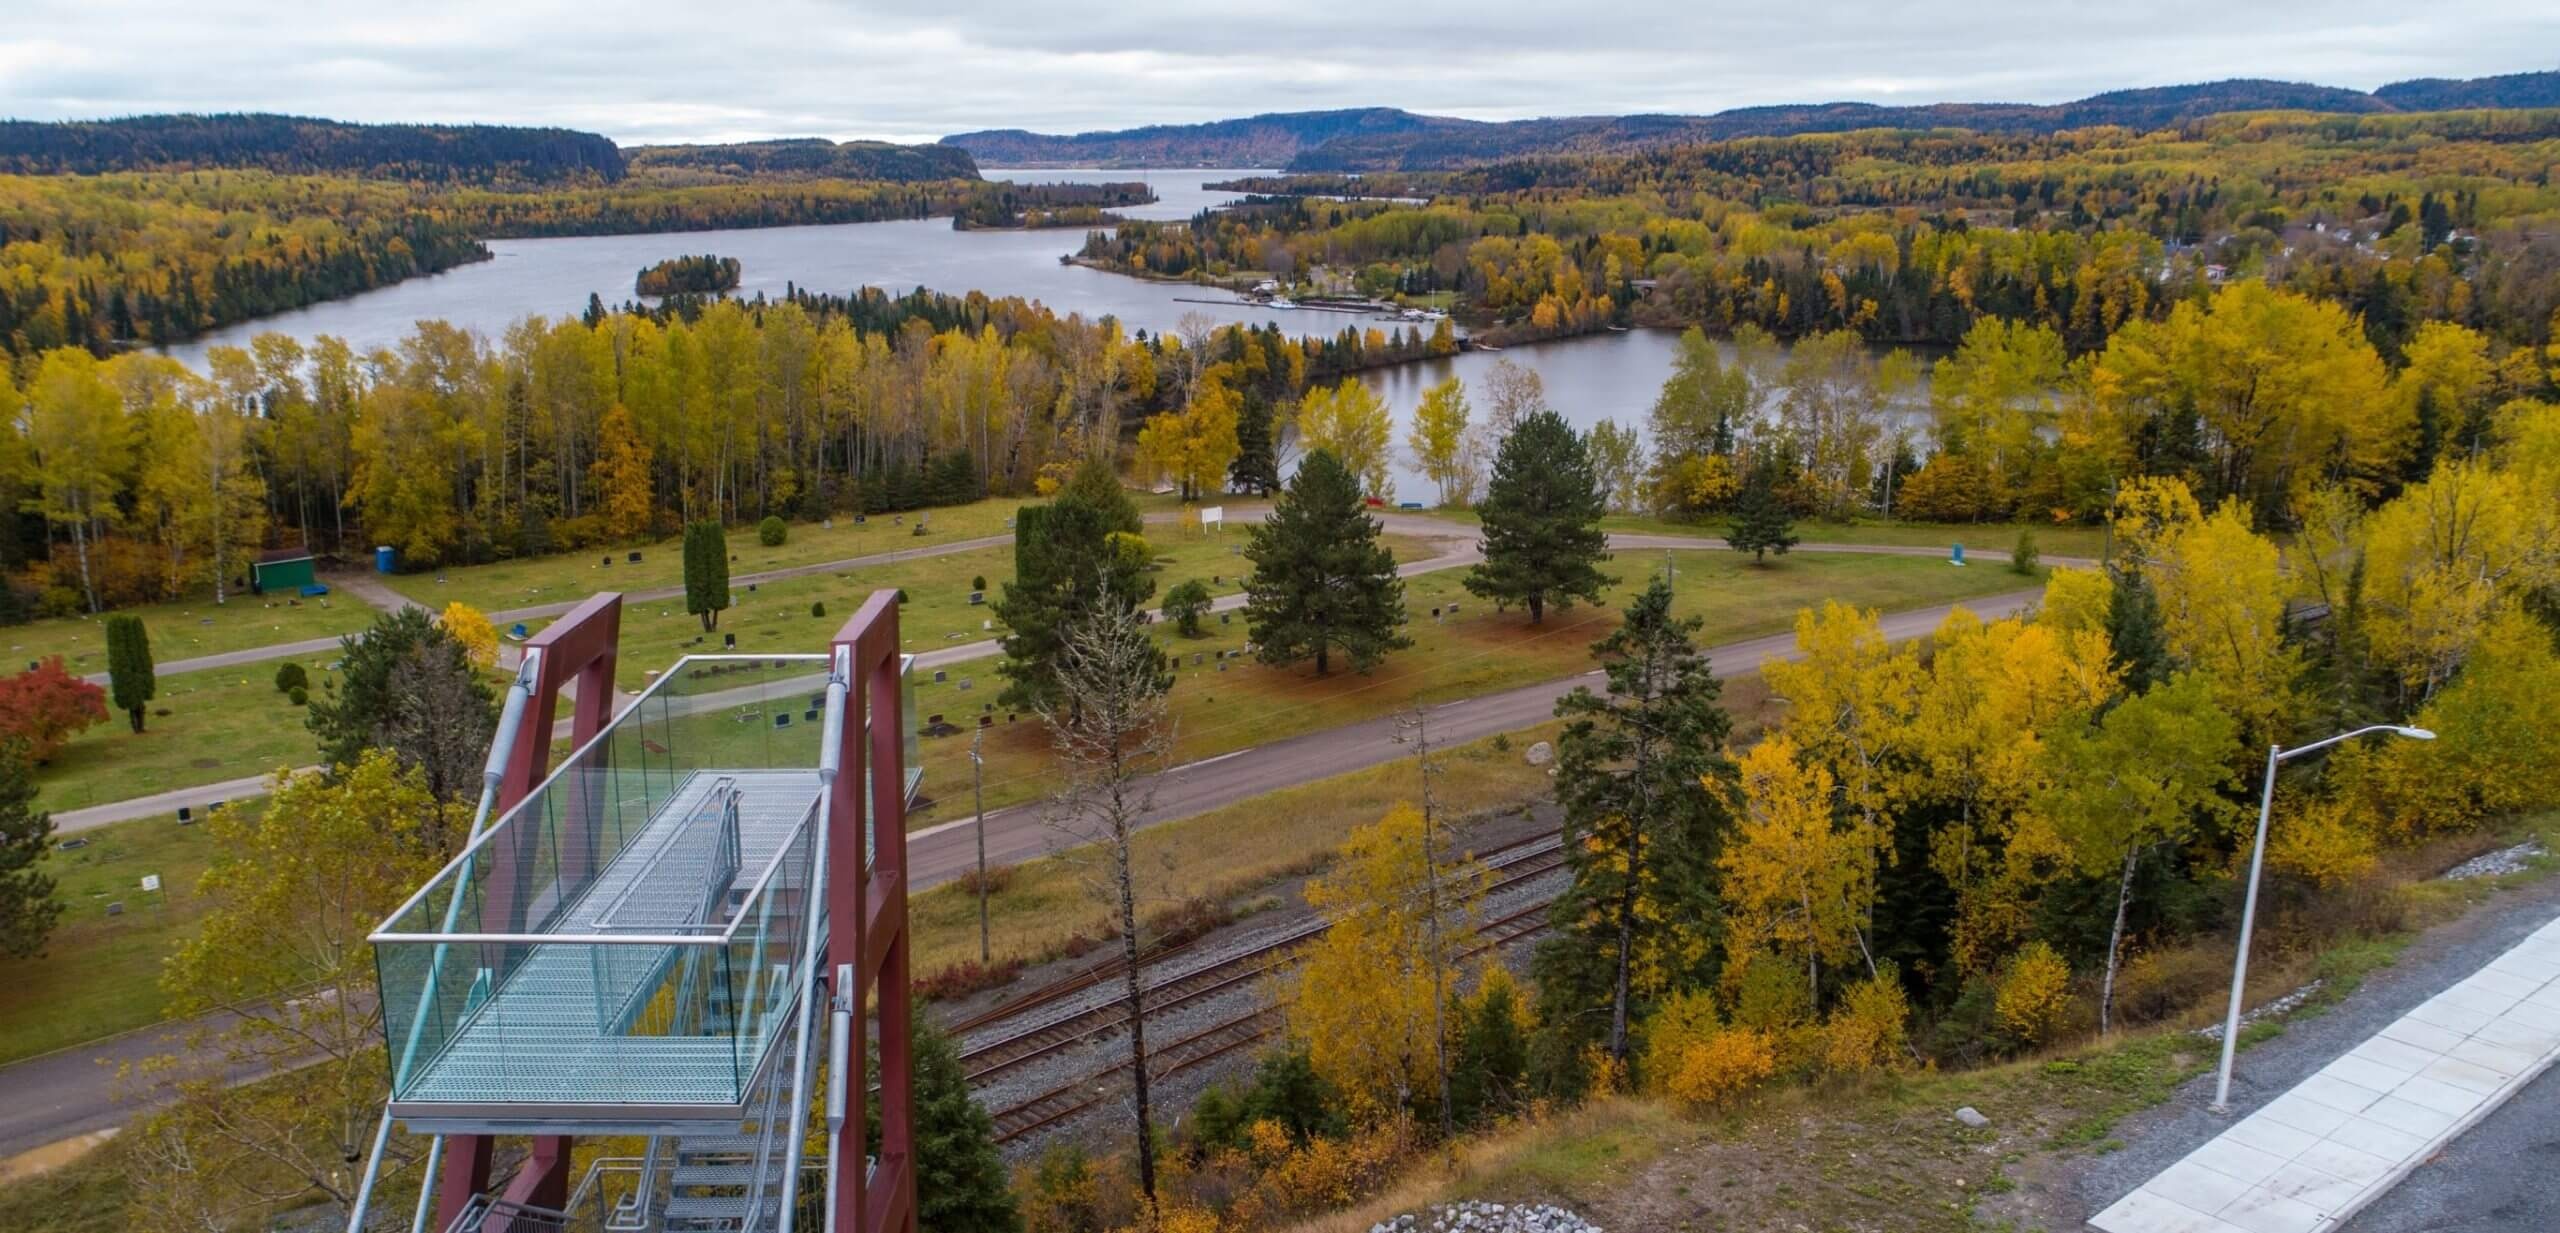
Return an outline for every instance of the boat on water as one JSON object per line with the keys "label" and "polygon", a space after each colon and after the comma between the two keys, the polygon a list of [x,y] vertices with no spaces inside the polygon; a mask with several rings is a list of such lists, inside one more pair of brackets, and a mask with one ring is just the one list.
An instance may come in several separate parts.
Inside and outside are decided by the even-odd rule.
{"label": "boat on water", "polygon": [[1294,309],[1300,306],[1286,296],[1274,296],[1265,303],[1266,307],[1274,309]]}

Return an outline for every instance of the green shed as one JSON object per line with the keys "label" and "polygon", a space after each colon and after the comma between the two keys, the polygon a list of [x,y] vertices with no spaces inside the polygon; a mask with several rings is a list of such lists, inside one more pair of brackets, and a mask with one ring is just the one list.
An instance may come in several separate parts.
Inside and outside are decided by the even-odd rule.
{"label": "green shed", "polygon": [[291,594],[317,581],[314,557],[305,549],[280,549],[262,553],[252,567],[252,589],[260,594],[279,593]]}

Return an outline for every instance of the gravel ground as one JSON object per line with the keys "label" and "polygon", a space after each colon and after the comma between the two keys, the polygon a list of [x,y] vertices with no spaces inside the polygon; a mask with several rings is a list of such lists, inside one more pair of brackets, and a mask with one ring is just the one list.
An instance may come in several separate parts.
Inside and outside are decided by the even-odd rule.
{"label": "gravel ground", "polygon": [[1369,1233],[1603,1233],[1600,1227],[1565,1209],[1543,1204],[1507,1204],[1488,1202],[1468,1201],[1445,1205],[1436,1205],[1422,1212],[1407,1214],[1374,1224]]}
{"label": "gravel ground", "polygon": [[[2413,941],[2394,964],[2369,976],[2357,991],[2323,1013],[2289,1022],[2281,1035],[2241,1052],[2236,1064],[2230,1117],[2216,1115],[2207,1110],[2215,1080],[2210,1071],[2187,1084],[2166,1104],[2128,1119],[2117,1129],[2124,1148],[2089,1161],[2076,1183],[2087,1212],[2095,1214],[2229,1126],[2376,1033],[2426,999],[2488,963],[2560,914],[2560,878],[2546,878],[2506,890],[2461,918],[2437,927]],[[2538,1160],[2509,1158],[2502,1163],[2520,1185],[2549,1182],[2530,1176],[2560,1162],[2560,1148],[2551,1148]],[[2548,1207],[2533,1223],[2513,1225],[2379,1224],[2374,1229],[2514,1228],[2547,1231],[2555,1226]],[[2560,1118],[2549,1111],[2550,1079],[2549,1074],[2507,1107],[2540,1103],[2546,1129]],[[2477,1129],[2438,1160],[2450,1160],[2481,1134]]]}

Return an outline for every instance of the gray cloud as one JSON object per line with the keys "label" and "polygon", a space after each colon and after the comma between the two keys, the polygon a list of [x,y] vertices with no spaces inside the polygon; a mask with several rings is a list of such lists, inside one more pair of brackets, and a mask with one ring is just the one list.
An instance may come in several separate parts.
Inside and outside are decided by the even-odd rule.
{"label": "gray cloud", "polygon": [[1246,5],[1133,0],[1098,7],[971,0],[627,0],[605,5],[519,0],[397,5],[295,0],[13,0],[0,36],[0,115],[63,119],[161,111],[264,110],[354,119],[558,124],[603,132],[625,142],[815,135],[920,140],[986,126],[1068,131],[1221,118],[1260,111],[1374,105],[1491,119],[1570,114],[1693,112],[1784,102],[2057,101],[2107,89],[2252,75],[2364,88],[2411,76],[2472,76],[2549,67],[2560,38],[2560,9],[2540,1],[2421,6],[2365,0],[2309,6],[2254,0],[2174,0],[2135,6],[1988,0],[1948,6],[1845,0],[1817,7],[1642,1],[1601,6],[1483,0],[1468,3]]}

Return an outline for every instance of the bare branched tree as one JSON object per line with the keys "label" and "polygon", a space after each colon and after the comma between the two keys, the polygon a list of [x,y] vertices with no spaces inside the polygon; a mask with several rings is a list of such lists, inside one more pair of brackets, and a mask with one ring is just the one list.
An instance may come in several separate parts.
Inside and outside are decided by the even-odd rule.
{"label": "bare branched tree", "polygon": [[1427,917],[1427,960],[1431,970],[1434,1055],[1443,1144],[1447,1146],[1454,1164],[1454,1124],[1446,1017],[1451,962],[1445,929],[1441,876],[1445,862],[1456,859],[1457,828],[1441,815],[1436,803],[1435,779],[1446,770],[1434,760],[1427,707],[1418,706],[1398,716],[1398,742],[1415,748],[1423,823],[1421,860]]}
{"label": "bare branched tree", "polygon": [[1055,697],[1039,711],[1051,734],[1065,783],[1048,807],[1048,822],[1091,858],[1090,886],[1116,916],[1125,973],[1125,1026],[1129,1042],[1139,1183],[1150,1205],[1155,1198],[1154,1141],[1144,1028],[1145,999],[1138,959],[1138,887],[1132,847],[1133,831],[1153,806],[1156,773],[1165,767],[1173,740],[1166,695],[1172,681],[1162,653],[1147,633],[1133,603],[1104,601],[1086,606],[1064,629]]}

